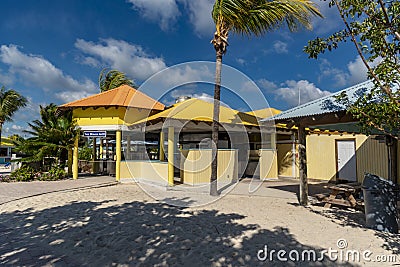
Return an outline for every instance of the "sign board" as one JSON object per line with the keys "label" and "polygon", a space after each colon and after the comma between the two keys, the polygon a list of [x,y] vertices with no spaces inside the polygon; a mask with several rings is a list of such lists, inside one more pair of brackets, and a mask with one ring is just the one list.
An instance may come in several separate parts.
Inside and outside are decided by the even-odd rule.
{"label": "sign board", "polygon": [[84,137],[106,137],[106,131],[84,131]]}

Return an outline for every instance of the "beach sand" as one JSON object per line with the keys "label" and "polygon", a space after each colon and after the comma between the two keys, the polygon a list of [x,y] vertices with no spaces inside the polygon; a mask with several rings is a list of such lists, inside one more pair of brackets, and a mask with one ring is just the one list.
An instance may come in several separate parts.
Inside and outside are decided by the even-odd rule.
{"label": "beach sand", "polygon": [[[120,184],[112,186],[86,189],[77,191],[51,193],[10,202],[0,206],[0,265],[31,266],[186,266],[334,266],[342,265],[353,266],[377,266],[377,262],[355,261],[346,262],[336,261],[326,256],[323,262],[279,261],[276,254],[262,261],[256,255],[265,256],[259,250],[283,250],[287,252],[282,258],[291,253],[293,260],[297,255],[291,250],[297,250],[300,254],[305,250],[315,250],[319,258],[321,250],[338,249],[337,240],[344,239],[348,246],[340,251],[358,250],[362,252],[369,249],[373,254],[368,256],[375,261],[377,255],[397,255],[399,244],[398,235],[386,234],[363,228],[363,213],[318,207],[301,207],[292,199],[251,196],[228,195],[211,204],[195,208],[174,207],[154,200],[134,184]],[[391,266],[393,263],[379,263],[379,266]],[[396,261],[400,262],[400,254]]]}

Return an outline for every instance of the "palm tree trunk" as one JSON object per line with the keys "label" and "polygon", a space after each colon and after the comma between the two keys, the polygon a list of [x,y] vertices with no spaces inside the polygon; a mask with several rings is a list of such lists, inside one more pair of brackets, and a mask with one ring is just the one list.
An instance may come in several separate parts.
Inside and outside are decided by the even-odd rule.
{"label": "palm tree trunk", "polygon": [[0,121],[0,147],[1,145],[2,131],[2,126],[3,128],[4,121]]}
{"label": "palm tree trunk", "polygon": [[212,134],[212,140],[213,144],[212,149],[212,155],[214,156],[211,167],[210,190],[210,196],[218,196],[219,194],[217,188],[218,152],[219,127],[220,100],[221,80],[222,59],[223,53],[220,49],[216,49],[216,66],[215,77],[214,100],[213,111]]}
{"label": "palm tree trunk", "polygon": [[72,175],[72,170],[73,156],[73,152],[72,148],[68,148],[68,176],[71,177]]}

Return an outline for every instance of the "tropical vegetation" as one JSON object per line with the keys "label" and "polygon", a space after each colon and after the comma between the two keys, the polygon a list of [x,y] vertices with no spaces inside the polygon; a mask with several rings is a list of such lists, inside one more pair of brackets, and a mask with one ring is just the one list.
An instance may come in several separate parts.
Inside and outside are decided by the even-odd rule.
{"label": "tropical vegetation", "polygon": [[35,120],[29,124],[30,129],[25,132],[32,136],[27,139],[21,139],[15,142],[17,151],[21,152],[27,155],[27,156],[20,160],[26,162],[38,162],[42,167],[45,158],[52,158],[55,164],[62,167],[66,165],[68,166],[68,175],[72,174],[72,147],[73,149],[75,139],[78,138],[80,132],[72,118],[72,113],[70,110],[62,111],[58,110],[56,104],[50,104],[46,106],[40,106],[40,120]]}
{"label": "tropical vegetation", "polygon": [[215,88],[214,89],[214,105],[212,130],[213,150],[214,158],[212,164],[212,170],[210,182],[210,195],[218,195],[217,186],[217,156],[219,121],[221,76],[222,62],[222,56],[226,53],[228,44],[228,37],[230,32],[247,36],[260,36],[268,32],[276,29],[280,27],[285,23],[291,31],[297,30],[301,28],[311,29],[311,18],[315,16],[323,17],[322,16],[315,4],[310,0],[273,1],[263,0],[216,0],[213,7],[212,13],[212,17],[215,23],[216,29],[212,43],[216,52]]}
{"label": "tropical vegetation", "polygon": [[399,56],[400,46],[400,1],[367,0],[357,1],[345,0],[331,0],[328,5],[337,10],[343,22],[343,28],[327,37],[319,37],[308,42],[304,50],[311,58],[316,58],[326,51],[334,51],[342,42],[350,41],[354,46],[356,52],[367,70],[368,78],[374,83],[374,89],[361,95],[356,101],[349,101],[349,97],[344,94],[339,96],[338,101],[346,105],[348,110],[360,123],[360,130],[369,135],[374,128],[398,139],[400,123],[400,60]]}
{"label": "tropical vegetation", "polygon": [[7,122],[12,121],[12,117],[15,113],[17,111],[21,108],[26,106],[27,104],[27,99],[19,93],[16,91],[12,89],[8,89],[8,91],[3,85],[0,89],[0,139],[1,141],[3,123]]}
{"label": "tropical vegetation", "polygon": [[127,85],[135,88],[135,84],[133,80],[128,78],[125,73],[122,72],[114,69],[109,70],[111,69],[104,68],[100,73],[99,78],[99,87],[101,92],[104,92],[118,87],[122,85]]}

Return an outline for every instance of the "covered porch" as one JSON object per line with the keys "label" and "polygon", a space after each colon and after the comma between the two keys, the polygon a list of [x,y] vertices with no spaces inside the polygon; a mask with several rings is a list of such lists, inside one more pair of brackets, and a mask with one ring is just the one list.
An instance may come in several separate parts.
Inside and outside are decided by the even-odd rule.
{"label": "covered porch", "polygon": [[344,93],[348,95],[350,100],[353,101],[373,87],[372,82],[365,82],[346,89],[337,93],[299,106],[277,115],[265,121],[274,121],[278,125],[282,125],[292,132],[293,146],[296,157],[296,165],[292,165],[299,178],[300,188],[300,200],[301,204],[307,204],[308,188],[308,179],[313,178],[339,182],[343,181],[362,183],[365,172],[376,174],[397,183],[398,179],[398,142],[380,132],[374,130],[369,137],[361,133],[357,124],[357,120],[346,111],[346,107],[337,102],[335,96]]}
{"label": "covered porch", "polygon": [[164,110],[164,105],[139,91],[126,85],[117,88],[62,105],[58,108],[63,109],[72,109],[73,113],[73,118],[76,122],[77,126],[81,129],[81,135],[75,141],[73,153],[73,178],[77,180],[80,169],[82,172],[82,162],[79,161],[79,145],[85,139],[89,142],[92,150],[92,155],[89,163],[90,168],[89,172],[93,174],[105,174],[114,176],[118,182],[121,176],[121,163],[123,159],[123,150],[128,145],[122,141],[122,132],[127,129],[127,125],[143,119],[156,113],[156,112]]}
{"label": "covered porch", "polygon": [[[156,183],[165,186],[171,186],[175,184],[200,185],[209,183],[211,172],[211,164],[213,157],[211,135],[212,112],[213,104],[197,99],[190,99],[176,104],[169,108],[145,119],[129,125],[129,130],[123,132],[123,140],[140,140],[144,144],[151,142],[157,143],[157,146],[144,145],[139,151],[130,147],[125,150],[125,160],[121,168],[121,178],[132,179],[136,181]],[[240,178],[249,175],[260,175],[258,164],[260,156],[259,150],[267,146],[271,147],[271,133],[267,143],[265,137],[261,137],[261,132],[258,124],[257,117],[225,107],[221,105],[220,116],[220,127],[218,149],[218,181],[225,184],[234,183]],[[253,160],[256,164],[250,164]]]}

